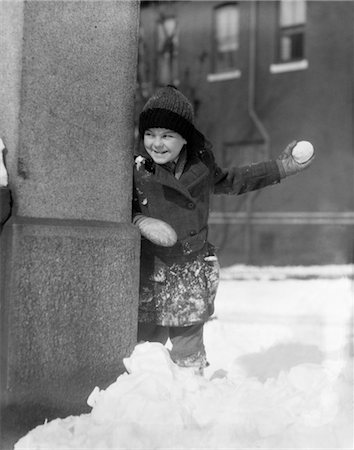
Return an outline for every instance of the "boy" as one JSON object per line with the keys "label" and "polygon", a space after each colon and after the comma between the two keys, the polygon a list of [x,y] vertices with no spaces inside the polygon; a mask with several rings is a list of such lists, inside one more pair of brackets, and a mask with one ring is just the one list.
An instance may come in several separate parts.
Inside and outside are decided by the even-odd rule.
{"label": "boy", "polygon": [[151,341],[165,344],[169,337],[172,344],[171,357],[179,366],[195,368],[196,373],[201,373],[207,364],[203,338],[203,326],[213,312],[219,274],[219,264],[212,245],[208,241],[208,222],[210,194],[241,194],[280,182],[282,178],[305,169],[312,161],[302,164],[296,163],[290,155],[296,141],[289,145],[276,161],[269,161],[238,168],[221,169],[216,163],[210,145],[203,135],[195,128],[193,107],[187,98],[173,86],[167,86],[158,90],[146,103],[139,117],[139,132],[145,147],[135,155],[133,206],[133,222],[142,234],[141,252],[138,341]]}

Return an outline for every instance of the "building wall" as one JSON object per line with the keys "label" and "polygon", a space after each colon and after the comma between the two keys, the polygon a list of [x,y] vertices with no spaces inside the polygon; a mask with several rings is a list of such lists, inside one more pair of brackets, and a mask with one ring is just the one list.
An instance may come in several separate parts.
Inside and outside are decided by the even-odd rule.
{"label": "building wall", "polygon": [[[270,157],[275,158],[292,139],[312,141],[316,149],[316,160],[312,167],[299,175],[285,180],[279,185],[239,197],[214,197],[210,222],[210,238],[219,248],[222,265],[244,262],[259,264],[305,264],[344,263],[352,261],[353,251],[354,200],[353,179],[354,170],[353,145],[353,40],[354,4],[346,1],[307,1],[305,56],[308,65],[307,69],[274,73],[270,70],[276,55],[277,1],[239,2],[240,18],[239,78],[219,81],[207,81],[212,68],[213,8],[221,2],[203,1],[147,2],[141,11],[141,19],[150,56],[154,54],[154,42],[155,23],[161,13],[173,14],[177,17],[179,29],[179,87],[195,104],[197,115],[197,126],[212,141],[219,164],[246,164]],[[269,137],[269,146],[252,120],[248,111],[252,81],[254,82],[254,108]],[[252,41],[251,19],[256,13],[256,52],[253,81],[250,53]],[[228,220],[222,219],[219,212],[228,212]],[[155,58],[149,58],[153,68]],[[157,86],[154,79],[150,88]]]}

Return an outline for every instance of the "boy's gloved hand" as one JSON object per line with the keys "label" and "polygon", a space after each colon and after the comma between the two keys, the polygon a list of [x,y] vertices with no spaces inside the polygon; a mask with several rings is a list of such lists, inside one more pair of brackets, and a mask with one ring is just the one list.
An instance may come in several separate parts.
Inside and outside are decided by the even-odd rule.
{"label": "boy's gloved hand", "polygon": [[314,159],[313,155],[307,162],[301,163],[296,162],[292,155],[292,150],[296,145],[298,141],[293,141],[286,147],[284,151],[280,154],[276,160],[280,172],[281,178],[283,178],[292,175],[304,170],[311,165]]}
{"label": "boy's gloved hand", "polygon": [[165,247],[170,247],[176,244],[177,240],[177,235],[174,229],[168,224],[162,220],[156,219],[139,214],[134,218],[133,223],[138,227],[140,231],[142,236],[143,236],[155,244]]}

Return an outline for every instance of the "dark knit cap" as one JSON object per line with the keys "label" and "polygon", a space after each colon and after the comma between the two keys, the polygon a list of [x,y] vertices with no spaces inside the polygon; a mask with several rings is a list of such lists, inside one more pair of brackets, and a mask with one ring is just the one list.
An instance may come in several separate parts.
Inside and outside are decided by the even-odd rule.
{"label": "dark knit cap", "polygon": [[194,125],[194,114],[193,107],[189,100],[174,86],[168,85],[168,86],[158,89],[154,95],[147,101],[139,117],[139,134],[143,138],[145,131],[150,128],[164,128],[172,130],[178,133],[188,141],[192,138],[195,130]]}

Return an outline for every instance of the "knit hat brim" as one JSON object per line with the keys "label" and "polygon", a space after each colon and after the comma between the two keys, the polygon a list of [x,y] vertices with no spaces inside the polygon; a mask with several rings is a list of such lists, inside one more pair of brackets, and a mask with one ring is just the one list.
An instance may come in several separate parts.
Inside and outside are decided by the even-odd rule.
{"label": "knit hat brim", "polygon": [[154,108],[145,110],[140,114],[139,123],[139,132],[142,139],[146,130],[150,128],[165,128],[174,131],[178,133],[188,142],[191,140],[195,133],[195,129],[193,124],[184,118],[180,115],[170,110],[162,108]]}

